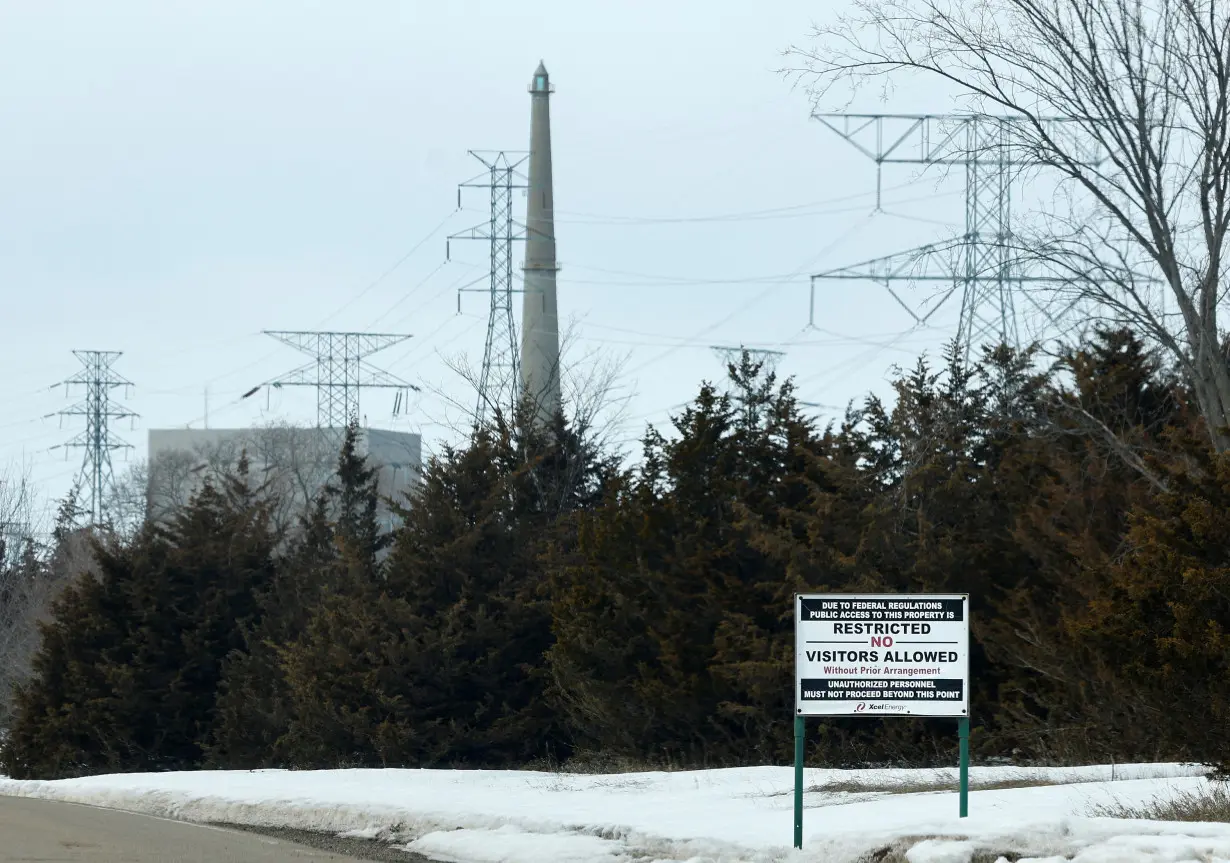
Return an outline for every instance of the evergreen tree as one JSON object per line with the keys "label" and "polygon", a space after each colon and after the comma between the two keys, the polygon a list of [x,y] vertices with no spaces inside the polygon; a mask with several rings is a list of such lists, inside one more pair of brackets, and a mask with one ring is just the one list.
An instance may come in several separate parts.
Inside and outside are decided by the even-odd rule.
{"label": "evergreen tree", "polygon": [[[325,598],[298,638],[279,648],[279,662],[286,675],[294,716],[278,747],[284,758],[299,764],[508,764],[551,753],[560,744],[559,724],[543,697],[546,684],[543,655],[552,640],[539,556],[566,514],[597,499],[609,468],[597,452],[561,420],[543,430],[531,422],[528,407],[515,423],[477,429],[466,448],[449,449],[428,464],[421,489],[400,513],[403,520],[380,579],[357,583]],[[339,562],[358,567],[358,554],[343,554]]]}
{"label": "evergreen tree", "polygon": [[295,542],[280,562],[268,588],[259,597],[261,613],[244,631],[244,646],[228,656],[220,694],[218,718],[209,749],[210,764],[225,767],[260,767],[322,763],[332,766],[332,759],[307,756],[291,735],[300,711],[310,707],[287,679],[287,648],[302,639],[329,602],[340,596],[369,602],[371,589],[381,579],[380,555],[391,539],[379,530],[377,471],[358,450],[360,430],[353,422],[346,427],[334,476],[321,491],[311,512],[304,517]]}
{"label": "evergreen tree", "polygon": [[272,542],[265,512],[248,491],[246,459],[219,489],[209,483],[165,529],[147,526],[129,542],[94,545],[102,577],[84,580],[66,590],[43,632],[43,646],[34,662],[35,678],[18,690],[17,716],[3,749],[3,767],[10,776],[52,778],[103,772],[184,768],[198,765],[214,719],[217,689],[224,657],[242,644],[241,627],[258,613],[256,597],[272,577]]}
{"label": "evergreen tree", "polygon": [[995,608],[981,628],[983,639],[1001,671],[996,735],[986,742],[1000,750],[1048,760],[1095,760],[1107,758],[1152,758],[1158,753],[1156,730],[1118,675],[1119,653],[1080,637],[1088,610],[1106,607],[1112,565],[1125,552],[1129,511],[1150,506],[1156,477],[1165,473],[1174,435],[1193,423],[1184,413],[1182,392],[1138,340],[1127,331],[1100,330],[1087,343],[1063,350],[1057,380],[1039,401],[1045,421],[1016,446],[1016,455],[998,471],[997,482],[1016,486],[1011,535],[1029,562],[992,599]]}
{"label": "evergreen tree", "polygon": [[[780,383],[744,353],[721,387],[705,383],[666,433],[647,428],[638,465],[624,470],[560,417],[543,429],[527,405],[508,422],[501,416],[431,461],[391,536],[379,529],[377,473],[360,453],[358,428],[348,428],[333,480],[304,520],[302,533],[275,567],[266,516],[240,478],[207,488],[170,526],[95,547],[102,575],[66,591],[45,634],[34,677],[23,689],[2,766],[13,776],[50,776],[196,765],[205,751],[214,766],[519,765],[586,752],[689,764],[762,763],[790,758],[795,592],[969,592],[972,602],[973,717],[977,752],[1030,759],[1195,758],[1230,769],[1224,730],[1230,720],[1225,602],[1230,463],[1212,453],[1188,394],[1129,331],[1099,330],[1041,371],[1033,353],[989,349],[972,368],[953,345],[937,367],[924,359],[895,377],[892,402],[871,398],[822,431],[800,412],[791,382]],[[954,741],[950,722],[837,720],[817,728],[808,757],[831,765],[950,763]]]}
{"label": "evergreen tree", "polygon": [[1230,575],[1230,456],[1212,452],[1205,439],[1192,433],[1185,442],[1190,448],[1187,459],[1170,463],[1166,490],[1131,512],[1127,537],[1128,553],[1110,563],[1104,593],[1072,620],[1073,639],[1086,655],[1095,651],[1112,673],[1099,682],[1102,693],[1124,703],[1137,722],[1145,724],[1152,747],[1142,753],[1154,758],[1198,761],[1216,765],[1223,777],[1230,773],[1230,596],[1226,590]]}
{"label": "evergreen tree", "polygon": [[809,494],[804,472],[819,453],[811,426],[798,414],[790,384],[781,386],[745,353],[729,370],[730,393],[706,384],[692,404],[673,420],[676,436],[668,440],[651,427],[645,436],[643,464],[611,488],[602,508],[580,515],[576,549],[554,555],[552,580],[553,620],[557,641],[550,653],[556,696],[583,748],[638,757],[679,759],[689,762],[727,762],[780,756],[783,743],[778,708],[791,690],[780,637],[789,627],[790,605],[776,606],[785,580],[751,541],[746,523],[758,517],[769,518],[782,506],[800,504]]}
{"label": "evergreen tree", "polygon": [[380,500],[378,485],[378,469],[358,452],[360,430],[356,421],[352,422],[346,430],[337,467],[335,483],[330,485],[327,494],[334,499],[336,541],[340,547],[347,549],[368,580],[379,576],[378,556],[391,544],[391,536],[380,530],[378,515]]}
{"label": "evergreen tree", "polygon": [[[1002,549],[987,541],[995,523],[988,523],[979,483],[989,456],[988,405],[992,397],[977,368],[967,369],[956,347],[949,351],[945,373],[935,372],[924,359],[894,381],[897,398],[891,409],[874,396],[859,410],[849,410],[841,427],[829,430],[791,472],[803,493],[778,500],[760,517],[748,520],[753,544],[767,555],[766,567],[777,574],[773,590],[762,597],[764,615],[776,615],[775,624],[760,641],[761,675],[773,708],[765,711],[761,724],[775,735],[777,758],[789,756],[789,724],[771,718],[791,715],[793,699],[793,593],[798,592],[979,592],[980,574],[1002,561]],[[827,764],[852,766],[871,762],[924,763],[935,758],[938,739],[951,730],[908,721],[834,721],[821,727],[809,755]],[[740,620],[731,632],[750,631]]]}
{"label": "evergreen tree", "polygon": [[209,765],[223,768],[255,768],[281,766],[276,750],[294,715],[277,649],[299,637],[327,591],[337,555],[333,526],[328,517],[329,495],[322,492],[310,514],[304,517],[294,544],[278,562],[270,584],[259,596],[260,615],[243,629],[243,647],[231,652],[226,659],[219,694],[216,720],[207,749]]}
{"label": "evergreen tree", "polygon": [[[1103,513],[1097,501],[1053,491],[1051,499],[1062,507],[1054,518],[1067,544],[1058,543],[1072,559],[1069,568],[1020,590],[1002,615],[1016,623],[1018,638],[1013,658],[1032,669],[1033,681],[1019,685],[1015,719],[1041,743],[1042,754],[1072,760],[1199,760],[1226,770],[1228,711],[1226,629],[1230,624],[1230,612],[1223,595],[1230,563],[1224,538],[1230,501],[1230,472],[1223,456],[1213,453],[1198,419],[1186,428],[1170,428],[1167,458],[1150,465],[1166,486],[1159,492],[1132,471],[1126,472],[1137,487],[1118,477],[1118,485],[1102,476],[1099,484],[1130,499],[1129,506]],[[1072,518],[1088,508],[1093,517],[1074,527]],[[1112,518],[1126,523],[1126,530],[1115,531]]]}

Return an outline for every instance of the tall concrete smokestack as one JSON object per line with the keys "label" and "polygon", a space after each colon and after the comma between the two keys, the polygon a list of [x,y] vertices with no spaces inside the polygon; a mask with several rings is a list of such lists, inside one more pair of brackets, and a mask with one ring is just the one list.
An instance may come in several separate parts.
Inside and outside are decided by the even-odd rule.
{"label": "tall concrete smokestack", "polygon": [[531,84],[531,129],[528,185],[522,331],[521,383],[538,406],[537,421],[545,424],[561,411],[560,354],[556,283],[557,264],[553,214],[553,200],[549,100],[552,89],[545,66],[540,62]]}

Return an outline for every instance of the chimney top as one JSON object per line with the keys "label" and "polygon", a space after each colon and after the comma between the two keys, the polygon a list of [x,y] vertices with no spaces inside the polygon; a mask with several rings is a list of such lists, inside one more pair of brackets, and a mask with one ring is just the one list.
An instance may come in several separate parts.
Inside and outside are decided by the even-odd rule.
{"label": "chimney top", "polygon": [[531,92],[550,92],[549,76],[544,64],[541,60],[535,72],[531,88]]}

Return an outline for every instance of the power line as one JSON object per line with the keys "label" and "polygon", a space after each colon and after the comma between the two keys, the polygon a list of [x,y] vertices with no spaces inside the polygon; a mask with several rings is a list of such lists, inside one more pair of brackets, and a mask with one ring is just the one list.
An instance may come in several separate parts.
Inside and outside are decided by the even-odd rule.
{"label": "power line", "polygon": [[[840,208],[760,216],[724,217],[700,217],[625,219],[604,221],[600,220],[557,218],[559,222],[575,226],[628,227],[659,226],[668,224],[735,223],[788,219],[811,218],[861,212],[867,208],[863,205]],[[949,220],[940,220],[911,214],[888,211],[881,209],[881,213],[895,218],[952,227],[958,224]],[[896,205],[925,202],[956,196],[961,192],[948,191],[940,193],[895,201]],[[464,212],[478,212],[465,207]]]}
{"label": "power line", "polygon": [[[871,212],[864,220],[852,224],[817,253],[806,260],[794,271],[793,276],[796,277],[810,267],[819,259],[846,240],[851,235],[862,228],[875,212]],[[693,341],[701,338],[726,323],[740,313],[759,302],[771,292],[780,283],[773,283],[738,307],[725,317],[695,333],[689,340]],[[627,373],[632,374],[667,357],[685,345],[679,345],[668,349],[649,360],[630,369]]]}
{"label": "power line", "polygon": [[413,354],[425,348],[442,331],[459,318],[468,318],[476,321],[465,332],[475,327],[478,321],[487,320],[483,316],[460,314],[447,316],[438,326],[421,339],[416,340],[407,351],[391,362],[390,365],[396,366]]}
{"label": "power line", "polygon": [[37,417],[35,418],[16,421],[0,425],[0,430],[2,430],[38,423],[43,421],[44,417]]}
{"label": "power line", "polygon": [[446,259],[442,261],[383,313],[369,323],[365,329],[372,329],[405,303],[450,262]]}
{"label": "power line", "polygon": [[[718,214],[686,216],[664,216],[660,217],[601,214],[562,210],[555,210],[556,215],[575,216],[584,219],[603,220],[587,224],[649,224],[694,223],[756,220],[762,217],[771,217],[777,214],[787,214],[822,206],[869,198],[874,192],[860,192],[842,196],[799,204]],[[898,204],[932,200],[957,194],[961,192],[946,192],[892,202]],[[830,211],[831,214],[864,210],[865,204],[853,207]],[[914,186],[917,182],[906,182],[881,191],[893,191]],[[825,215],[821,213],[801,213],[802,216]],[[573,224],[587,223],[570,220]]]}
{"label": "power line", "polygon": [[[637,277],[637,281],[570,279],[571,283],[613,286],[642,286],[646,287],[695,286],[733,284],[780,284],[797,279],[802,271],[738,277],[705,278],[687,277],[657,276],[648,274],[630,273],[625,274]],[[619,274],[619,272],[569,263],[570,268],[574,267],[578,269]]]}
{"label": "power line", "polygon": [[[370,283],[323,319],[322,324],[342,313],[382,283],[408,261],[415,253],[440,232],[455,215],[455,211],[450,213]],[[210,378],[206,383],[214,383],[243,373],[275,357],[279,352],[276,348],[260,357],[221,375]],[[231,401],[211,410],[210,414],[217,415],[240,405],[258,389],[266,385],[273,385],[275,381],[269,381],[253,389],[249,389]],[[402,295],[381,318],[386,316],[401,305],[448,262],[442,262],[407,293]],[[190,386],[179,390],[154,391],[160,394],[179,394],[191,391]],[[188,422],[185,427],[190,427],[203,419],[205,415],[201,415]],[[374,323],[369,325],[368,329],[374,327]]]}
{"label": "power line", "polygon": [[[484,274],[462,285],[462,281],[469,273],[463,272],[456,279],[440,288],[437,292],[424,301],[423,306],[429,306],[448,293],[453,292],[461,293],[489,278]],[[396,321],[390,323],[390,327],[395,329],[410,319],[417,312],[411,312]],[[464,265],[469,269],[473,269],[475,265]],[[457,315],[449,315],[450,319]],[[416,344],[421,343],[416,339]]]}
{"label": "power line", "polygon": [[350,307],[380,284],[397,270],[419,249],[435,236],[455,214],[455,210],[444,217],[429,233],[424,236],[394,263],[364,288],[315,325],[317,327],[322,326]]}
{"label": "power line", "polygon": [[[410,356],[428,345],[435,336],[449,325],[453,321],[460,317],[474,318],[476,320],[484,320],[485,318],[469,315],[459,314],[449,316],[435,329],[426,336],[420,339],[416,339],[407,350],[389,363],[394,368]],[[425,303],[428,304],[456,288],[464,277],[464,273],[451,283],[445,286]],[[470,287],[486,279],[488,275],[484,274],[466,284],[462,289]],[[409,318],[408,315],[399,321],[392,324],[393,329]]]}
{"label": "power line", "polygon": [[[813,346],[825,346],[840,342],[848,342],[861,343],[868,339],[885,338],[897,335],[900,330],[894,330],[882,333],[866,333],[859,335],[850,335],[819,327],[812,326],[804,328],[798,332],[814,331],[831,336],[833,341],[800,341],[796,339],[771,341],[752,341],[744,342],[747,346],[768,347]],[[648,338],[669,340],[674,344],[680,337],[675,334],[643,331],[636,329],[596,323],[584,320],[584,327],[593,328],[641,336]]]}
{"label": "power line", "polygon": [[794,382],[800,386],[822,377],[830,376],[840,370],[850,367],[865,365],[887,350],[896,350],[902,341],[910,334],[919,332],[919,327],[911,327],[896,334],[896,336],[884,343],[872,343],[868,350],[819,371],[798,379]]}
{"label": "power line", "polygon": [[[235,344],[261,334],[257,332],[249,332],[241,335],[185,347],[179,347],[165,352],[157,353],[145,358],[146,362],[162,364],[167,360],[192,352],[210,350]],[[13,398],[21,396],[32,397],[43,395],[52,392],[63,384],[61,382],[47,386],[39,387],[33,390],[11,391],[0,394],[4,398]],[[143,395],[176,395],[194,391],[200,388],[196,385],[185,385],[184,387],[169,389],[150,389],[142,388]],[[274,355],[270,354],[261,360],[249,363],[223,375],[216,376],[206,381],[211,383],[239,373]]]}
{"label": "power line", "polygon": [[254,387],[246,388],[243,393],[226,403],[218,407],[211,407],[208,414],[199,415],[188,422],[183,424],[183,428],[190,428],[197,423],[229,411],[240,405],[262,388],[271,384],[265,383]]}
{"label": "power line", "polygon": [[[811,349],[824,349],[838,347],[865,347],[880,344],[865,337],[853,336],[843,336],[838,338],[806,340],[794,339],[787,341],[753,341],[741,342],[736,351],[746,347],[750,352],[778,350],[788,348]],[[581,337],[584,341],[610,345],[620,345],[632,347],[651,347],[710,350],[714,347],[709,341],[703,339],[694,341],[630,339],[600,337],[586,334]],[[934,328],[913,328],[919,331],[930,331]]]}
{"label": "power line", "polygon": [[[322,320],[322,324],[342,313],[393,274],[421,248],[441,231],[456,212],[451,212],[373,281]],[[158,359],[162,360],[191,352],[235,343],[258,333],[248,333],[241,336],[204,345],[180,348],[168,353],[158,355]],[[223,374],[208,379],[207,383],[213,383],[238,375],[275,357],[279,352],[275,349],[252,361]],[[197,387],[193,385],[176,389],[147,391],[151,395],[179,395],[194,391]],[[390,312],[406,301],[411,294],[444,266],[444,261],[412,290],[391,307]],[[242,396],[210,412],[220,413],[238,405],[244,400]],[[189,426],[202,419],[203,415],[186,424]],[[52,388],[41,388],[31,394],[37,394]]]}

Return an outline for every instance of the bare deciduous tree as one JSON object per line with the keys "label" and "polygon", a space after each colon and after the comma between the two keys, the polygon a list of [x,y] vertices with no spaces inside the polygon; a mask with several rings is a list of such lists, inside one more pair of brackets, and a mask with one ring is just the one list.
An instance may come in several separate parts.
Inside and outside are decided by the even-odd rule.
{"label": "bare deciduous tree", "polygon": [[[602,451],[613,445],[613,437],[623,420],[630,397],[629,393],[620,391],[620,370],[627,361],[627,357],[610,357],[598,348],[581,352],[577,323],[573,320],[561,335],[561,351],[560,368],[563,408],[572,430]],[[460,413],[461,420],[444,420],[440,422],[462,438],[469,433],[477,417],[473,402],[461,402],[440,387],[427,386],[429,390],[445,401],[447,405]],[[475,395],[479,394],[481,373],[465,355],[445,358],[446,365],[469,385]],[[487,404],[488,416],[500,415],[506,422],[516,407],[510,404]],[[537,407],[533,394],[529,394],[532,409]],[[538,411],[531,409],[529,413],[536,415]]]}
{"label": "bare deciduous tree", "polygon": [[146,516],[156,521],[162,521],[168,518],[188,501],[200,488],[206,477],[215,478],[231,464],[219,451],[219,447],[197,447],[192,450],[175,450],[159,453],[151,458],[146,469]]}
{"label": "bare deciduous tree", "polygon": [[295,528],[300,516],[305,514],[336,468],[340,442],[316,429],[274,422],[213,443],[196,445],[190,450],[172,450],[159,453],[147,467],[147,511],[151,518],[162,520],[184,505],[206,480],[217,481],[234,470],[245,452],[249,461],[249,481],[272,507],[271,524],[279,536],[288,536]]}
{"label": "bare deciduous tree", "polygon": [[[327,433],[318,428],[273,423],[268,425],[229,435],[212,443],[195,445],[190,449],[162,451],[153,458],[148,468],[147,510],[151,518],[162,521],[184,505],[207,479],[216,482],[236,468],[242,455],[248,458],[250,484],[271,508],[271,525],[277,536],[289,540],[323,489],[336,473],[342,440],[340,434]],[[391,455],[389,451],[397,449],[386,440],[381,440],[381,455],[395,463],[386,465],[379,456],[373,458],[373,465],[380,469],[381,492],[392,496],[406,483],[402,469],[417,458],[417,452]],[[389,512],[382,512],[387,528],[395,523]],[[410,469],[416,475],[418,467],[416,462]],[[368,430],[367,435],[380,435]]]}
{"label": "bare deciduous tree", "polygon": [[22,553],[22,544],[31,534],[34,528],[32,521],[35,508],[28,466],[18,470],[12,470],[8,476],[0,475],[0,567],[16,565]]}
{"label": "bare deciduous tree", "polygon": [[149,463],[145,461],[134,461],[121,473],[117,475],[113,484],[108,488],[106,498],[106,510],[112,531],[119,539],[130,539],[144,524],[149,504]]}
{"label": "bare deciduous tree", "polygon": [[[793,72],[807,80],[818,103],[837,94],[840,86],[889,81],[895,72],[919,72],[955,86],[975,114],[1014,115],[1011,145],[1022,160],[1054,172],[1076,205],[1021,246],[1019,254],[1051,266],[1079,296],[1096,302],[1109,316],[1162,346],[1189,380],[1218,451],[1230,450],[1230,378],[1218,320],[1227,273],[1227,240],[1230,233],[1230,4],[1222,0],[907,0],[854,0],[851,12],[816,30],[816,46],[787,52],[803,62]],[[1163,297],[1178,310],[1169,315]]]}
{"label": "bare deciduous tree", "polygon": [[[51,548],[36,539],[43,527],[37,515],[38,510],[27,472],[18,477],[0,478],[0,736],[11,717],[13,686],[29,678],[31,662],[40,644],[39,622],[49,618],[52,603],[64,586],[88,573],[96,573],[87,531],[75,529],[69,519],[62,519]],[[70,495],[69,508],[74,497]]]}

